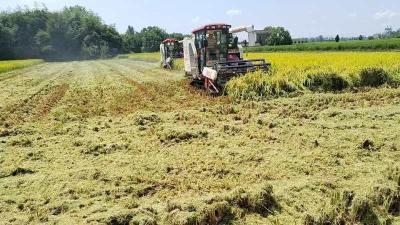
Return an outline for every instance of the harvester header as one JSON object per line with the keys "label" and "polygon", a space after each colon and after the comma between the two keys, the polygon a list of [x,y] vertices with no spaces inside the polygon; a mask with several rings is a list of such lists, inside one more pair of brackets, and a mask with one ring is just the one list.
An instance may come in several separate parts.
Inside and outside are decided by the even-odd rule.
{"label": "harvester header", "polygon": [[264,59],[252,60],[243,60],[243,50],[242,46],[238,44],[238,38],[233,36],[230,25],[222,23],[205,25],[192,31],[193,33],[192,37],[188,37],[183,40],[184,56],[184,66],[186,75],[192,78],[192,83],[202,84],[206,90],[214,94],[220,93],[220,91],[231,78],[258,70],[268,71],[270,64],[266,63]]}

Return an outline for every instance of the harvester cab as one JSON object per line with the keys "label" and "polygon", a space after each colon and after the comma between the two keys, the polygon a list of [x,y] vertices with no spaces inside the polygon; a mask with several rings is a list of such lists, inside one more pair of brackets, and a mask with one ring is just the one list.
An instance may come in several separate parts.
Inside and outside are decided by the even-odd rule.
{"label": "harvester cab", "polygon": [[174,61],[177,58],[182,58],[183,56],[182,44],[177,40],[172,38],[171,38],[164,40],[160,45],[161,64],[163,68],[170,69],[172,69]]}
{"label": "harvester cab", "polygon": [[243,50],[242,46],[238,44],[238,38],[233,36],[233,35],[230,31],[231,26],[226,24],[209,24],[193,31],[192,37],[183,39],[184,59],[185,73],[192,78],[193,82],[203,84],[206,90],[214,94],[220,93],[220,89],[224,87],[227,82],[232,78],[237,76],[258,70],[268,71],[270,64],[266,63],[264,59],[252,60],[243,60]]}

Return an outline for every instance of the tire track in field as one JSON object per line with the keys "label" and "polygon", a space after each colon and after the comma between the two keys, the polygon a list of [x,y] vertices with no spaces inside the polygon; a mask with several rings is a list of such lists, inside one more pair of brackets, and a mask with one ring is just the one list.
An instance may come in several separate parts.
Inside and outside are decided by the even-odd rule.
{"label": "tire track in field", "polygon": [[[154,110],[154,107],[167,106],[169,105],[164,103],[160,104],[156,103],[161,99],[167,96],[166,90],[161,90],[161,87],[154,88],[154,85],[144,83],[144,84],[137,81],[128,76],[118,68],[122,65],[112,64],[112,63],[104,61],[100,63],[105,67],[109,69],[113,74],[118,76],[122,81],[132,87],[133,87],[133,90],[127,93],[119,99],[119,107],[115,108],[113,111],[118,114],[134,111],[141,109],[150,109]],[[130,73],[144,74],[134,68],[130,69]]]}
{"label": "tire track in field", "polygon": [[126,81],[135,83],[135,86],[139,85],[154,84],[164,85],[164,84],[169,82],[176,81],[176,79],[172,79],[176,76],[176,74],[168,71],[164,71],[160,69],[150,66],[148,67],[137,64],[130,64],[126,65],[124,60],[123,62],[115,60],[116,61],[105,61],[101,62],[104,66],[108,68],[111,72],[115,72]]}
{"label": "tire track in field", "polygon": [[69,88],[69,84],[63,83],[65,84],[58,85],[53,87],[43,98],[39,98],[38,100],[38,104],[35,108],[35,111],[31,118],[34,120],[38,120],[48,115],[52,109],[52,108],[56,106],[58,102],[62,99]]}
{"label": "tire track in field", "polygon": [[64,71],[67,64],[63,63],[49,63],[42,67],[41,66],[41,70],[26,71],[18,76],[3,82],[0,82],[0,90],[2,90],[2,94],[0,96],[0,111],[2,111],[2,108],[6,108],[14,104],[18,104],[19,101],[23,101],[36,93],[45,86],[61,72],[59,71]]}
{"label": "tire track in field", "polygon": [[[110,71],[115,73],[125,82],[132,86],[143,95],[144,98],[151,96],[149,91],[145,86],[147,85],[143,84],[142,84],[128,76],[122,72],[121,72],[119,68],[116,67],[116,65],[109,64],[105,62],[101,62],[103,63],[101,64],[110,69]],[[132,69],[138,73],[143,74],[145,74],[135,68]],[[150,99],[154,99],[154,96],[153,98]]]}
{"label": "tire track in field", "polygon": [[82,118],[92,117],[93,116],[106,115],[110,114],[110,109],[113,105],[117,105],[118,103],[115,98],[125,91],[123,86],[122,88],[123,83],[118,81],[118,76],[114,77],[105,66],[98,61],[84,61],[82,62],[77,62],[73,76],[69,83],[70,87],[62,100],[54,110],[61,113],[60,115],[73,115]]}
{"label": "tire track in field", "polygon": [[[183,81],[162,80],[157,83],[155,82],[149,82],[145,83],[134,80],[134,76],[130,76],[132,72],[142,73],[134,68],[121,70],[122,65],[118,65],[118,61],[103,61],[103,65],[110,68],[110,71],[120,76],[120,79],[134,88],[119,100],[119,107],[114,111],[117,113],[125,113],[140,110],[165,111],[172,111],[181,108],[194,108],[212,105],[215,104],[220,104],[227,99],[221,98],[214,98],[202,92],[192,89],[187,82]],[[143,74],[146,76],[152,76],[150,75]]]}
{"label": "tire track in field", "polygon": [[69,88],[69,84],[61,82],[57,83],[60,80],[64,79],[65,76],[71,74],[71,71],[66,73],[67,67],[63,67],[61,71],[58,71],[56,76],[51,79],[43,81],[47,83],[44,85],[37,91],[28,97],[10,105],[5,106],[3,110],[0,111],[1,114],[0,119],[0,125],[6,126],[13,125],[17,125],[25,122],[32,121],[36,121],[43,117],[47,115],[56,104],[62,99],[66,92]]}
{"label": "tire track in field", "polygon": [[[126,60],[122,61],[116,61],[113,63],[117,64],[122,67],[126,70],[134,70],[143,75],[143,81],[145,82],[146,80],[151,81],[159,82],[161,80],[165,81],[168,80],[181,80],[184,78],[183,74],[179,74],[179,71],[171,71],[162,69],[156,65],[158,65],[159,64],[145,62],[140,63],[135,61],[129,61]],[[150,77],[155,77],[152,79],[145,79],[148,78],[152,78]]]}

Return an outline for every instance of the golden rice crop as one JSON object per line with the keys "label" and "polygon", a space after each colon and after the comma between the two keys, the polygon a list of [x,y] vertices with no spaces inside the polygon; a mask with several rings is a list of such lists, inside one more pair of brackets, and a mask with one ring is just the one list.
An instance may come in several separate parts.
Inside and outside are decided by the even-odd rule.
{"label": "golden rice crop", "polygon": [[348,52],[312,53],[309,52],[305,53],[255,53],[245,54],[248,59],[265,59],[272,63],[272,67],[268,74],[257,72],[246,75],[232,80],[228,83],[227,88],[228,94],[236,98],[262,98],[270,96],[284,95],[290,93],[298,91],[339,91],[348,88],[360,86],[377,86],[387,83],[391,85],[397,85],[400,77],[400,53],[392,52]]}
{"label": "golden rice crop", "polygon": [[174,66],[173,66],[175,70],[183,70],[184,68],[184,62],[182,58],[178,59],[176,59],[174,63]]}
{"label": "golden rice crop", "polygon": [[11,71],[12,70],[21,68],[34,65],[43,62],[43,60],[37,59],[31,59],[27,60],[12,60],[0,61],[0,73],[5,72]]}

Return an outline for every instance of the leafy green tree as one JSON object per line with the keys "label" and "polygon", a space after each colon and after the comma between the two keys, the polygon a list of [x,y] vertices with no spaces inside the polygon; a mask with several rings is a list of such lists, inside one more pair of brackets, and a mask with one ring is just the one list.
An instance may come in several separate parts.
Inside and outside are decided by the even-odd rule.
{"label": "leafy green tree", "polygon": [[[80,6],[76,6],[67,8],[66,8],[61,12],[54,15],[48,23],[48,32],[51,37],[51,44],[57,55],[53,57],[62,59],[81,58],[82,56],[86,56],[87,51],[83,51],[81,47],[86,47],[93,44],[98,46],[98,42],[92,43],[84,42],[87,36],[93,35],[95,33],[98,35],[102,30],[102,23],[100,17]],[[89,38],[86,40],[93,40],[93,38]]]}
{"label": "leafy green tree", "polygon": [[102,42],[104,43],[100,45],[100,50],[99,52],[100,58],[104,59],[109,57],[110,55],[110,49],[107,43],[106,42]]}
{"label": "leafy green tree", "polygon": [[14,57],[13,46],[13,37],[14,37],[12,29],[5,27],[0,21],[0,59],[9,59]]}
{"label": "leafy green tree", "polygon": [[84,58],[88,59],[92,59],[96,58],[100,56],[100,48],[102,44],[104,44],[101,40],[101,36],[96,32],[95,31],[90,34],[86,35],[86,36],[83,41],[82,48],[82,53]]}
{"label": "leafy green tree", "polygon": [[[108,49],[107,53],[105,53],[109,56],[114,56],[121,52],[122,46],[122,38],[114,26],[103,25],[101,28],[101,33],[100,31],[101,40],[105,43],[99,46],[103,46],[103,50]],[[100,54],[102,58],[104,58],[104,54]],[[107,48],[104,47],[107,46]]]}
{"label": "leafy green tree", "polygon": [[385,34],[384,35],[388,37],[391,37],[393,34],[393,28],[389,26],[388,25],[385,29]]}
{"label": "leafy green tree", "polygon": [[21,58],[31,58],[37,56],[39,53],[39,49],[35,45],[35,41],[34,37],[39,30],[45,30],[47,21],[50,13],[45,9],[19,9],[21,10],[10,13],[2,13],[0,23],[3,28],[3,32],[6,31],[8,38],[11,33],[12,39],[12,50],[14,57]]}
{"label": "leafy green tree", "polygon": [[51,38],[49,33],[43,30],[39,30],[34,37],[35,42],[35,46],[38,48],[41,55],[45,55],[48,56],[47,54],[51,53],[47,51],[50,45],[50,42]]}
{"label": "leafy green tree", "polygon": [[269,45],[289,45],[293,44],[293,41],[289,31],[284,29],[283,27],[267,27],[264,29],[267,33],[266,38],[266,44]]}
{"label": "leafy green tree", "polygon": [[64,10],[50,18],[47,29],[51,39],[51,46],[55,53],[55,58],[67,59],[76,58],[95,58],[117,55],[122,47],[122,38],[116,30],[114,26],[110,26],[103,24],[101,18],[83,7],[79,6],[73,6],[75,7],[64,8]]}
{"label": "leafy green tree", "polygon": [[169,38],[173,38],[179,40],[179,41],[184,39],[185,36],[181,33],[172,33],[168,35]]}
{"label": "leafy green tree", "polygon": [[142,45],[142,50],[145,52],[154,52],[159,50],[159,47],[161,42],[168,37],[168,34],[162,29],[158,27],[154,26],[151,26],[146,28],[142,29],[141,33]]}
{"label": "leafy green tree", "polygon": [[130,26],[128,26],[128,28],[126,32],[122,37],[122,49],[124,53],[128,53],[132,52],[139,53],[141,52],[142,44],[140,33],[135,32],[134,28]]}
{"label": "leafy green tree", "polygon": [[341,41],[340,40],[340,36],[338,35],[336,35],[335,40],[337,42]]}
{"label": "leafy green tree", "polygon": [[135,35],[136,33],[135,29],[131,26],[129,24],[126,32],[125,35]]}
{"label": "leafy green tree", "polygon": [[140,32],[136,32],[133,27],[129,26],[125,34],[119,34],[115,27],[104,24],[101,18],[91,11],[81,6],[67,7],[59,11],[51,12],[44,6],[40,8],[38,5],[35,9],[23,8],[19,8],[11,12],[0,12],[0,59],[27,58],[44,58],[50,60],[90,59],[110,57],[122,52],[158,51],[160,43],[167,37],[172,37],[179,40],[183,39],[184,35],[177,33],[167,34],[163,29],[154,26],[145,28]]}
{"label": "leafy green tree", "polygon": [[398,29],[395,33],[394,35],[396,38],[400,38],[400,29]]}

